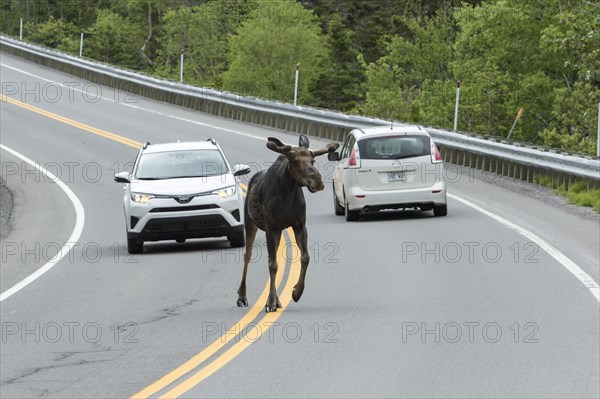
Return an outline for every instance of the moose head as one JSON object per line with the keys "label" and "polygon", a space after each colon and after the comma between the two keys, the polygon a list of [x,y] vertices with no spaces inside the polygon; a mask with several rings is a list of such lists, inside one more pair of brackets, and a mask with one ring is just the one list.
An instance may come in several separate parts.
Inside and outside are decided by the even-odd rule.
{"label": "moose head", "polygon": [[299,147],[293,147],[289,145],[284,145],[278,138],[268,137],[267,146],[272,151],[285,155],[289,162],[289,172],[293,179],[301,186],[305,186],[310,192],[314,193],[324,189],[324,184],[320,173],[314,165],[315,159],[318,156],[335,151],[339,147],[339,143],[330,143],[323,149],[316,151],[309,150],[309,139],[302,134],[299,139]]}

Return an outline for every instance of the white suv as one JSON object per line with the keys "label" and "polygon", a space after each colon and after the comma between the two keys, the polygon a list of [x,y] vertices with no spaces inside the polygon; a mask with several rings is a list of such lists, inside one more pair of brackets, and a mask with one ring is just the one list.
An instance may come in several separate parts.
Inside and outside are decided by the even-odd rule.
{"label": "white suv", "polygon": [[240,247],[245,244],[244,227],[243,196],[237,177],[251,172],[247,165],[236,165],[235,169],[231,168],[220,146],[212,139],[202,142],[183,142],[160,144],[145,143],[138,153],[132,172],[120,172],[115,175],[115,182],[125,183],[124,207],[127,237],[128,253],[142,253],[144,241],[175,240],[183,243],[187,238],[227,237],[232,247]]}
{"label": "white suv", "polygon": [[384,126],[352,130],[348,135],[339,153],[335,152],[329,154],[329,160],[337,162],[333,184],[335,215],[345,215],[348,221],[358,220],[360,213],[376,212],[385,209],[403,209],[418,208],[422,210],[433,210],[435,216],[445,216],[447,212],[446,185],[443,179],[443,164],[439,150],[426,130],[419,126],[403,126],[393,127]]}

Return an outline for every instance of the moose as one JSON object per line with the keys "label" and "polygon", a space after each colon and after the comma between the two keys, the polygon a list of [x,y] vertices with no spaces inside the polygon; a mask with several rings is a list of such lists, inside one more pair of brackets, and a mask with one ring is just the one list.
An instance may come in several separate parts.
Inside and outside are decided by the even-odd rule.
{"label": "moose", "polygon": [[249,181],[245,203],[245,225],[246,241],[242,281],[238,290],[237,306],[249,306],[246,294],[246,278],[254,241],[258,229],[265,231],[267,243],[268,263],[270,278],[270,289],[265,308],[266,312],[275,312],[281,305],[276,291],[275,280],[278,268],[276,255],[283,230],[292,226],[301,254],[301,270],[299,279],[292,292],[292,298],[296,303],[304,293],[306,270],[310,259],[307,246],[306,205],[302,187],[306,187],[312,194],[324,189],[322,178],[314,163],[316,157],[334,151],[339,147],[339,143],[330,143],[323,149],[316,151],[309,150],[309,139],[302,134],[299,139],[299,147],[286,146],[277,138],[269,137],[266,146],[271,150],[280,154],[276,160],[267,170],[256,173]]}

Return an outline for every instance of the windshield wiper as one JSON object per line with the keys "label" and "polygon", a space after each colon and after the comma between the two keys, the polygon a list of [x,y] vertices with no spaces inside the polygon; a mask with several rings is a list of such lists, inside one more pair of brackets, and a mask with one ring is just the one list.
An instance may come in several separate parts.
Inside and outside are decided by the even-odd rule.
{"label": "windshield wiper", "polygon": [[418,154],[409,154],[407,155],[398,155],[393,158],[394,159],[399,159],[415,157],[421,156]]}

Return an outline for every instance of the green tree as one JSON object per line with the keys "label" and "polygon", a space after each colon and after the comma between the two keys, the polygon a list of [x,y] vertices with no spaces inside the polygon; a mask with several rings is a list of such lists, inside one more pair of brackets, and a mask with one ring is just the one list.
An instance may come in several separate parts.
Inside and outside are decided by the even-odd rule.
{"label": "green tree", "polygon": [[[501,1],[485,3],[477,7],[463,7],[455,13],[460,32],[455,43],[456,57],[453,66],[455,76],[462,81],[461,100],[459,125],[465,130],[499,136],[507,134],[518,110],[521,105],[516,100],[519,96],[519,85],[524,75],[538,67],[541,62],[537,48],[540,32],[545,22],[538,18],[539,10],[522,2]],[[518,137],[521,132],[515,132]]]}
{"label": "green tree", "polygon": [[597,142],[597,104],[596,99],[600,94],[600,31],[598,27],[600,23],[600,5],[586,2],[579,2],[575,4],[562,4],[559,10],[553,17],[550,24],[542,32],[540,48],[545,61],[546,73],[558,85],[552,92],[551,105],[546,116],[546,126],[540,134],[544,144],[564,148],[570,150],[595,154]]}
{"label": "green tree", "polygon": [[183,48],[185,57],[184,66],[184,78],[186,82],[212,87],[220,87],[221,74],[227,69],[227,56],[229,49],[229,37],[235,34],[251,8],[255,7],[254,1],[241,1],[222,2],[214,1],[194,7],[185,6],[167,11],[162,18],[162,31],[158,39],[159,47],[155,71],[162,76],[173,79],[178,79],[180,71],[180,56]]}
{"label": "green tree", "polygon": [[157,37],[161,30],[161,18],[170,8],[175,6],[179,2],[176,0],[113,0],[111,10],[126,18],[138,26],[143,27],[146,33],[145,41],[139,50],[140,55],[148,67],[153,67],[155,64],[155,60],[159,45],[157,41]]}
{"label": "green tree", "polygon": [[364,62],[361,55],[352,43],[352,33],[345,27],[339,14],[334,14],[327,23],[328,32],[326,42],[330,56],[323,59],[319,73],[310,88],[310,103],[323,108],[345,111],[354,111],[362,101],[364,96],[364,84],[366,80]]}
{"label": "green tree", "polygon": [[[448,66],[453,56],[452,48],[455,32],[451,8],[437,10],[437,14],[431,17],[426,16],[419,20],[407,19],[403,22],[411,33],[406,37],[398,35],[386,37],[386,55],[367,67],[367,85],[368,89],[366,101],[362,110],[367,114],[386,118],[419,123],[431,123],[429,120],[440,119],[439,114],[447,111],[446,107],[442,106],[447,99],[448,89],[444,83],[451,79],[451,73]],[[442,116],[441,120],[448,120]]]}
{"label": "green tree", "polygon": [[303,103],[303,95],[309,97],[309,89],[319,73],[319,68],[323,63],[323,58],[327,57],[327,50],[316,19],[311,11],[306,9],[300,4],[291,0],[283,0],[274,2],[259,2],[258,7],[250,12],[249,17],[239,30],[237,35],[231,37],[229,58],[230,62],[229,68],[223,75],[223,87],[228,90],[247,95],[290,102],[293,100],[294,84],[294,73],[296,64],[300,63],[299,101]]}
{"label": "green tree", "polygon": [[103,62],[111,63],[133,69],[140,69],[145,64],[140,54],[140,50],[145,42],[144,30],[141,26],[110,10],[98,10],[97,19],[90,29],[89,48],[87,56]]}
{"label": "green tree", "polygon": [[24,35],[28,40],[42,45],[48,47],[57,49],[75,54],[78,53],[79,45],[79,31],[75,25],[62,19],[55,19],[52,15],[46,22],[41,24],[27,23],[24,29]]}
{"label": "green tree", "polygon": [[530,141],[539,141],[573,150],[592,152],[595,99],[600,85],[600,32],[597,27],[600,21],[598,5],[578,1],[574,2],[530,0],[502,1],[483,3],[480,7],[463,7],[455,13],[460,31],[455,44],[456,56],[452,65],[454,74],[464,82],[461,100],[461,126],[470,131],[501,136],[506,136],[519,108],[524,107],[525,113],[514,134],[515,138]]}

